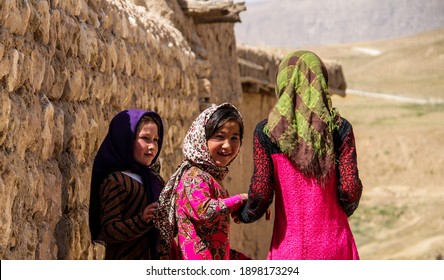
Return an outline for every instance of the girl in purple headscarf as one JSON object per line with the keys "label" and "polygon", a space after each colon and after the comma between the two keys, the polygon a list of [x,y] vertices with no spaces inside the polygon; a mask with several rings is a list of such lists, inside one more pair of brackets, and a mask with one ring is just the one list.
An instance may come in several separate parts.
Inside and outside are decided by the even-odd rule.
{"label": "girl in purple headscarf", "polygon": [[157,207],[157,200],[165,183],[158,173],[160,168],[158,158],[162,146],[163,136],[163,126],[161,118],[156,112],[136,109],[128,109],[117,114],[111,121],[108,133],[101,145],[94,161],[92,173],[89,215],[89,223],[92,241],[101,243],[106,246],[105,259],[158,259],[159,235],[153,224],[153,214]]}

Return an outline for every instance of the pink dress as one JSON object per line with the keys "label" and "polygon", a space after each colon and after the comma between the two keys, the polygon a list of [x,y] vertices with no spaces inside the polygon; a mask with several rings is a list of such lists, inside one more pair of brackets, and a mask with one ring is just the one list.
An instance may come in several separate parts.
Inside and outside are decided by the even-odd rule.
{"label": "pink dress", "polygon": [[231,249],[229,236],[230,226],[230,214],[238,210],[243,202],[241,195],[229,196],[228,191],[220,184],[208,173],[196,167],[192,167],[184,173],[176,190],[176,219],[178,230],[178,243],[179,247],[178,258],[182,259],[205,260],[217,259],[221,260],[238,259],[249,259],[246,256]]}
{"label": "pink dress", "polygon": [[[323,189],[314,179],[308,179],[298,170],[292,167],[290,160],[283,154],[272,155],[273,164],[276,168],[275,205],[275,222],[272,240],[267,259],[359,259],[358,253],[352,232],[349,225],[346,212],[342,209],[337,198],[337,182],[335,173]],[[298,186],[296,189],[288,186]]]}

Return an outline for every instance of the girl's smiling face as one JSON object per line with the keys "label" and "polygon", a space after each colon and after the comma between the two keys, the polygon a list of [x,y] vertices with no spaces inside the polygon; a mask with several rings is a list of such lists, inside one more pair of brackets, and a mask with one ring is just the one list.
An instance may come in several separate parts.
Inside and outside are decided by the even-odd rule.
{"label": "girl's smiling face", "polygon": [[207,144],[212,158],[215,164],[219,166],[225,166],[229,164],[236,156],[239,152],[241,143],[240,134],[240,128],[239,124],[236,120],[230,119],[223,124],[208,140]]}
{"label": "girl's smiling face", "polygon": [[157,126],[154,121],[150,121],[143,124],[138,134],[134,143],[133,155],[135,160],[139,163],[146,166],[150,165],[157,154],[158,150],[158,143],[159,139]]}

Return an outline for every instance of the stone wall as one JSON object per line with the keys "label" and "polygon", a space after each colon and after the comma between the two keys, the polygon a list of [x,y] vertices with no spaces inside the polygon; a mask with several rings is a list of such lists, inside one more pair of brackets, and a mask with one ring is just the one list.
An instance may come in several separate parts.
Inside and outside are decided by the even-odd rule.
{"label": "stone wall", "polygon": [[103,257],[103,248],[91,246],[88,228],[88,210],[91,169],[94,156],[107,131],[110,119],[119,111],[128,108],[143,108],[158,111],[165,121],[166,133],[161,157],[163,178],[167,178],[181,159],[181,143],[188,127],[206,103],[232,102],[238,104],[241,93],[237,69],[236,50],[233,32],[233,23],[225,23],[196,26],[191,18],[183,13],[176,1],[159,0],[133,1],[110,0],[80,1],[48,0],[33,1],[25,0],[4,0],[0,6],[0,213],[0,259],[91,259]]}

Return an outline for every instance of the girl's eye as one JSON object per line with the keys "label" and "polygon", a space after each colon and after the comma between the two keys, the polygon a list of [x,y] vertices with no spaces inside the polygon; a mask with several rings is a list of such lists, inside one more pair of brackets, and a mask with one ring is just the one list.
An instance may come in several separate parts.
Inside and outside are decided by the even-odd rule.
{"label": "girl's eye", "polygon": [[143,136],[139,138],[147,142],[158,142],[159,140],[159,138],[151,138],[148,136]]}

